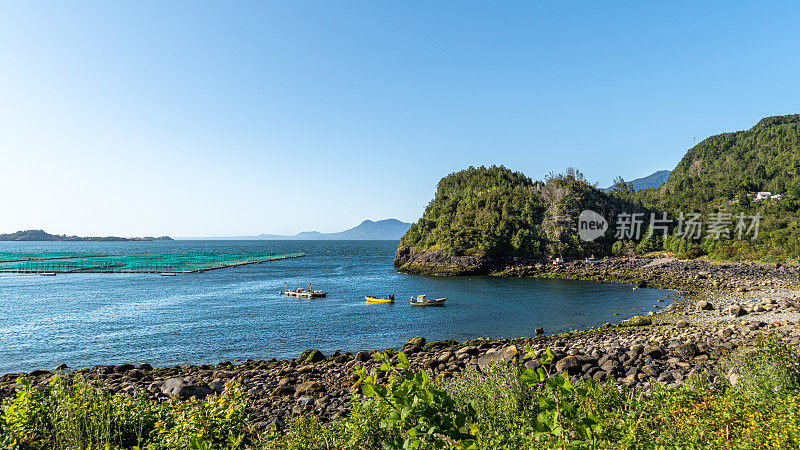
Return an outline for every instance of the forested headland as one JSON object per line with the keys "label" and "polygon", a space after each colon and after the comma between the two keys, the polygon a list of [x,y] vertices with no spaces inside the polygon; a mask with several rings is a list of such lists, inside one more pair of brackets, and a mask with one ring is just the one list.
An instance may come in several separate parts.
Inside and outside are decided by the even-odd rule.
{"label": "forested headland", "polygon": [[[631,255],[658,252],[682,258],[705,258],[729,260],[795,261],[800,255],[800,115],[766,117],[749,130],[722,134],[707,138],[688,151],[662,187],[635,191],[622,178],[618,178],[612,190],[606,193],[587,181],[580,171],[572,168],[537,181],[503,166],[473,167],[448,175],[439,182],[434,196],[419,219],[402,238],[395,263],[402,270],[427,273],[426,266],[444,268],[443,273],[460,273],[458,265],[463,263],[465,273],[483,272],[509,261],[617,255]],[[578,217],[583,210],[591,210],[603,216],[609,225],[604,236],[590,241],[580,239],[578,231]],[[640,221],[638,233],[619,233],[619,227],[632,216]],[[658,230],[647,228],[655,223],[652,218],[664,218]],[[684,228],[688,225],[696,226],[688,234]]]}

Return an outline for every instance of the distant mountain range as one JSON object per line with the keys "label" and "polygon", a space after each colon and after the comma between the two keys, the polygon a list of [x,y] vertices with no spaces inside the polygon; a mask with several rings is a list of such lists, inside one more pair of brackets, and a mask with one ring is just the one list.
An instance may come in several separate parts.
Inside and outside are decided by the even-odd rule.
{"label": "distant mountain range", "polygon": [[316,231],[308,231],[289,236],[285,235],[265,234],[254,236],[204,238],[209,239],[231,240],[235,239],[252,240],[399,240],[406,232],[410,228],[411,224],[394,219],[386,219],[377,221],[367,220],[355,227],[344,231],[331,233],[323,233]]}
{"label": "distant mountain range", "polygon": [[[668,179],[672,172],[669,170],[661,170],[642,178],[635,179],[631,181],[627,181],[625,182],[632,186],[634,191],[638,191],[644,189],[661,187]],[[607,192],[612,190],[614,186],[610,186],[602,191]]]}
{"label": "distant mountain range", "polygon": [[110,236],[104,237],[84,237],[61,235],[53,235],[41,230],[27,230],[23,231],[18,231],[14,233],[6,234],[0,234],[0,241],[154,241],[173,240],[167,236],[155,237],[127,238]]}

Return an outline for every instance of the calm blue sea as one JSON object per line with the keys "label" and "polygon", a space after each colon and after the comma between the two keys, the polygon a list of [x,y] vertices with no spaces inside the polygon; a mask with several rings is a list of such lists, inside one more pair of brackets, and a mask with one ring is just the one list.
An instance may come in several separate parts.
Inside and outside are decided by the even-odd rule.
{"label": "calm blue sea", "polygon": [[[651,309],[658,298],[674,300],[675,292],[651,289],[632,290],[630,285],[567,281],[481,277],[439,278],[395,273],[392,263],[397,241],[170,241],[101,243],[93,242],[0,242],[0,252],[79,251],[118,254],[202,251],[221,252],[264,251],[280,252],[305,251],[308,257],[167,277],[151,274],[65,274],[52,277],[33,275],[0,274],[0,373],[49,369],[63,362],[74,368],[105,364],[148,362],[153,365],[217,363],[224,360],[296,357],[303,349],[355,351],[399,346],[411,337],[421,335],[430,340],[532,336],[536,327],[543,327],[547,333],[598,326],[606,322],[616,322]],[[290,288],[309,284],[329,292],[328,298],[309,300],[288,298],[277,295],[287,282]],[[446,307],[411,307],[407,300],[418,293],[448,298]],[[365,304],[363,294],[391,294],[399,300],[394,304]]]}

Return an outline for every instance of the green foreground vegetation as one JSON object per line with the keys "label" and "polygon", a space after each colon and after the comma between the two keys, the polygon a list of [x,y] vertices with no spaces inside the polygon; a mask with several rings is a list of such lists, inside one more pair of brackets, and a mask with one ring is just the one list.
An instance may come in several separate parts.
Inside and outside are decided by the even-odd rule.
{"label": "green foreground vegetation", "polygon": [[739,352],[718,363],[717,371],[728,374],[727,380],[712,383],[700,373],[682,387],[671,390],[655,385],[650,392],[632,391],[611,384],[583,381],[574,385],[567,377],[550,373],[552,353],[535,356],[530,348],[526,360],[539,362],[491,366],[483,372],[469,369],[458,378],[444,381],[410,369],[405,354],[375,353],[380,366],[378,374],[368,374],[359,367],[359,390],[367,399],[354,398],[350,414],[329,424],[322,424],[310,415],[295,417],[284,430],[257,434],[248,427],[243,390],[234,382],[229,383],[222,394],[199,401],[154,403],[141,396],[113,395],[80,379],[52,378],[47,390],[40,392],[20,377],[17,396],[3,400],[0,416],[0,444],[5,448],[124,448],[179,449],[246,448],[271,449],[473,448],[482,449],[505,448],[797,448],[800,443],[800,390],[797,352],[783,342],[770,335],[748,352]]}

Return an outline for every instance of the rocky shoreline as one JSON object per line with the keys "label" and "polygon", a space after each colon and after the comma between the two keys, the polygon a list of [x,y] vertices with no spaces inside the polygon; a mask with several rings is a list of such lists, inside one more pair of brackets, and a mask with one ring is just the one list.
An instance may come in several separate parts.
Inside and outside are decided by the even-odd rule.
{"label": "rocky shoreline", "polygon": [[724,262],[714,262],[702,260],[679,260],[675,258],[610,257],[592,261],[576,259],[559,264],[554,264],[548,260],[526,260],[518,258],[496,259],[474,256],[451,256],[435,250],[421,250],[400,246],[395,255],[394,265],[401,272],[425,275],[453,276],[466,275],[484,275],[508,277],[537,277],[622,282],[674,289],[702,290],[706,289],[724,289],[760,286],[780,287],[800,284],[800,265]]}
{"label": "rocky shoreline", "polygon": [[[411,339],[402,347],[414,368],[428,371],[447,379],[470,367],[480,370],[491,361],[519,359],[528,343],[539,353],[550,347],[556,355],[555,369],[574,378],[613,379],[632,388],[649,389],[655,382],[676,388],[700,370],[713,378],[727,375],[718,372],[717,361],[733,351],[741,351],[755,344],[759,336],[773,332],[800,348],[800,268],[793,266],[754,264],[723,264],[665,259],[611,259],[591,263],[577,261],[557,266],[526,264],[505,267],[503,275],[577,278],[604,281],[620,281],[649,286],[682,289],[686,297],[679,302],[660,309],[661,313],[637,317],[617,325],[608,325],[592,330],[559,335],[497,340],[478,339],[460,343],[453,341],[427,342],[421,337]],[[323,354],[316,350],[308,350],[293,360],[247,361],[243,363],[153,368],[148,365],[99,366],[71,371],[64,367],[57,368],[72,376],[79,375],[110,391],[131,394],[142,392],[154,400],[163,401],[175,396],[185,399],[221,391],[225,382],[234,379],[241,381],[247,396],[253,425],[256,430],[266,430],[274,424],[280,427],[294,415],[312,411],[325,422],[347,413],[357,378],[352,371],[359,363],[371,370],[375,368],[369,352]],[[52,371],[38,370],[27,374],[31,384],[44,389]],[[18,374],[0,376],[0,389],[3,395],[13,395]]]}

